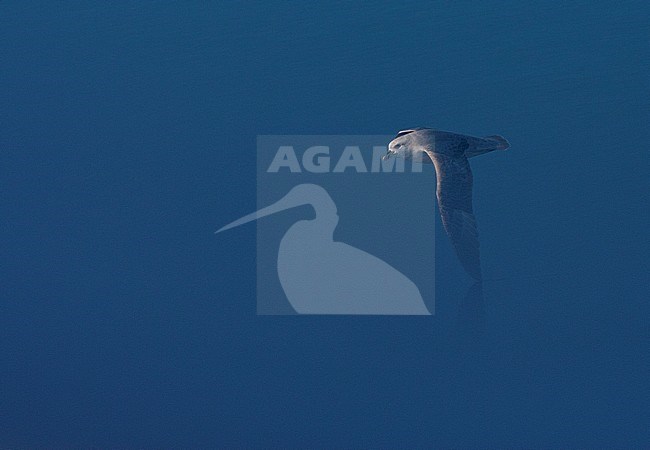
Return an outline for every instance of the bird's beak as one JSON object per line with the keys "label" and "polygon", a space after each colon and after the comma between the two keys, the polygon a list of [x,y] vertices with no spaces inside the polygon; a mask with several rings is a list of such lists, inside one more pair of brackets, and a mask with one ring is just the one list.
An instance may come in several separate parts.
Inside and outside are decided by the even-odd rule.
{"label": "bird's beak", "polygon": [[396,153],[396,152],[392,151],[394,150],[388,149],[386,154],[382,156],[382,160],[386,160],[390,158],[390,157]]}
{"label": "bird's beak", "polygon": [[284,210],[304,204],[305,202],[295,198],[296,197],[289,194],[280,200],[269,206],[247,215],[221,228],[215,232],[215,234],[241,225]]}

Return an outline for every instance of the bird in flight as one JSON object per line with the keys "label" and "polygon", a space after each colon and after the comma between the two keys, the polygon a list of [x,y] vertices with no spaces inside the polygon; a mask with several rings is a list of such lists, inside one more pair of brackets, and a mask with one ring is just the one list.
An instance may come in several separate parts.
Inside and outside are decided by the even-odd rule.
{"label": "bird in flight", "polygon": [[495,150],[507,150],[510,145],[506,139],[498,135],[483,137],[477,137],[428,128],[414,128],[400,131],[389,144],[387,154],[382,158],[399,157],[406,159],[415,159],[424,163],[432,163],[435,168],[437,180],[437,199],[444,228],[463,267],[472,278],[478,280],[482,278],[480,259],[478,231],[472,205],[472,194],[473,178],[468,159]]}

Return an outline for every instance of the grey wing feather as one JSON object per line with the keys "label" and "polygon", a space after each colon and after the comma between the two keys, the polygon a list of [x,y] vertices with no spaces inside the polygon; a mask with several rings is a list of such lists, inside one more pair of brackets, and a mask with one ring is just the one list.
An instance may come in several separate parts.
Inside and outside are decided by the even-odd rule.
{"label": "grey wing feather", "polygon": [[444,155],[432,152],[428,154],[435,165],[437,180],[437,197],[443,224],[458,257],[461,263],[470,276],[477,280],[482,278],[481,271],[478,230],[472,206],[472,192],[473,178],[467,157],[459,154],[454,156]]}

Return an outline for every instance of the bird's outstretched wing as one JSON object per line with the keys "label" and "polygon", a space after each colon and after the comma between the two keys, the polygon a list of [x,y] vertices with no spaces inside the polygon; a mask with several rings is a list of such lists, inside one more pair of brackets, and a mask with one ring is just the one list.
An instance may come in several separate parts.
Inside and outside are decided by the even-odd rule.
{"label": "bird's outstretched wing", "polygon": [[472,192],[473,178],[468,159],[462,152],[457,152],[454,156],[444,155],[439,153],[427,152],[435,167],[437,180],[437,197],[443,224],[458,257],[461,263],[470,276],[477,280],[482,279],[481,270],[478,233],[476,221],[473,213],[472,200]]}

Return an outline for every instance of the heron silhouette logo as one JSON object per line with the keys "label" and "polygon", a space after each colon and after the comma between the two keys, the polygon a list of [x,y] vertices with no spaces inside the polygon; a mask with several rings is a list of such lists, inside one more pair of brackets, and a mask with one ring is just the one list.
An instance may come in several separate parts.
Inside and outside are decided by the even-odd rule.
{"label": "heron silhouette logo", "polygon": [[303,183],[295,186],[281,199],[275,203],[243,217],[221,228],[218,233],[281,211],[303,205],[311,205],[316,213],[313,220],[301,220],[292,225],[281,240],[277,260],[277,271],[280,283],[289,302],[298,314],[366,314],[389,315],[426,315],[430,314],[416,285],[403,274],[384,261],[362,250],[342,242],[334,242],[333,235],[339,219],[336,205],[326,190],[318,184]]}
{"label": "heron silhouette logo", "polygon": [[[237,231],[230,229],[255,222],[255,247],[256,311],[258,315],[334,314],[367,315],[430,315],[435,313],[435,235],[433,226],[435,209],[431,196],[417,195],[405,199],[404,192],[423,192],[431,190],[429,167],[417,167],[418,162],[384,158],[391,135],[259,135],[257,141],[255,186],[257,210],[229,224],[236,216],[223,219],[220,225],[227,224],[217,231],[217,246]],[[421,218],[428,216],[430,223],[423,227]]]}

